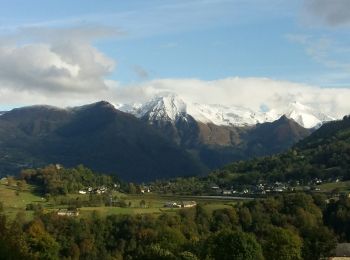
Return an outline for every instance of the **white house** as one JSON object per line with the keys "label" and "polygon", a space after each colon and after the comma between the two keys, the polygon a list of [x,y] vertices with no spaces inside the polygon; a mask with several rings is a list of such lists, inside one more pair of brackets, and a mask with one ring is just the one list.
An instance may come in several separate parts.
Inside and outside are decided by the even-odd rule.
{"label": "white house", "polygon": [[196,201],[182,201],[181,206],[182,208],[186,208],[195,207],[197,205]]}
{"label": "white house", "polygon": [[79,216],[79,211],[77,210],[60,209],[59,209],[57,213],[58,216],[71,216],[69,217],[75,216]]}

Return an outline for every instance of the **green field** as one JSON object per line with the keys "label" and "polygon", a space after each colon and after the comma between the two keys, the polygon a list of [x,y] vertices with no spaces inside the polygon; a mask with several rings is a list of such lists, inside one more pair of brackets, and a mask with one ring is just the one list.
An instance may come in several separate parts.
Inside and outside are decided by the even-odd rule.
{"label": "green field", "polygon": [[[117,214],[150,214],[173,213],[179,210],[179,208],[165,208],[164,205],[166,202],[173,201],[179,203],[182,201],[195,201],[201,204],[209,211],[224,208],[231,208],[237,201],[219,199],[203,198],[192,196],[163,196],[151,193],[142,195],[141,194],[131,195],[115,193],[127,203],[128,207],[108,207],[104,206],[98,207],[83,207],[79,209],[81,218],[89,216],[94,212],[102,216]],[[25,190],[17,192],[17,186],[9,186],[4,183],[0,183],[0,202],[2,202],[4,207],[4,212],[11,218],[13,218],[20,212],[25,215],[26,219],[31,219],[33,216],[33,211],[27,211],[26,207],[29,203],[42,205],[45,212],[55,211],[59,208],[65,208],[65,205],[52,205],[52,199],[48,202],[42,197],[33,193],[34,187],[28,185]],[[78,198],[82,200],[87,199],[89,195],[73,194],[68,194],[66,198]],[[141,207],[140,201],[145,201],[145,204]]]}
{"label": "green field", "polygon": [[[131,203],[130,207],[123,208],[117,207],[84,207],[80,209],[81,216],[86,216],[93,213],[95,211],[99,214],[103,216],[111,215],[116,214],[154,214],[169,213],[173,213],[179,210],[179,208],[165,208],[164,205],[166,202],[171,201],[178,202],[192,200],[202,204],[208,211],[212,211],[217,209],[228,208],[232,207],[236,201],[231,201],[216,199],[204,199],[196,197],[184,196],[186,197],[178,196],[163,196],[150,193],[152,194],[136,195],[124,195],[124,198],[127,203]],[[143,199],[146,202],[145,207],[140,207],[140,203]]]}
{"label": "green field", "polygon": [[31,218],[33,213],[32,211],[26,211],[26,205],[30,203],[34,203],[35,204],[39,203],[45,206],[45,199],[39,196],[35,195],[32,191],[32,187],[28,186],[26,190],[18,192],[17,191],[16,187],[10,187],[2,183],[0,185],[0,200],[3,204],[5,213],[13,219],[17,214],[17,213],[21,212],[25,214],[26,218]]}
{"label": "green field", "polygon": [[320,191],[327,192],[331,192],[336,189],[339,189],[340,192],[350,192],[350,181],[343,181],[345,182],[339,181],[341,182],[335,182],[327,183],[317,186],[322,190]]}

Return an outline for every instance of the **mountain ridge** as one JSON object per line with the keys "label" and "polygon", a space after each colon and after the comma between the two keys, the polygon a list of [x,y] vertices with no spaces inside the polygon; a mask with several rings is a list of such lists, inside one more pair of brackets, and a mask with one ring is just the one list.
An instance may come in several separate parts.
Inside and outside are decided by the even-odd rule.
{"label": "mountain ridge", "polygon": [[[181,102],[175,102],[171,100],[165,100],[151,112],[143,113],[143,117],[137,117],[132,114],[121,111],[109,102],[102,101],[82,106],[63,109],[45,105],[17,108],[3,114],[0,118],[0,173],[14,172],[26,167],[40,167],[52,163],[59,163],[71,168],[79,164],[83,164],[96,171],[108,173],[116,173],[127,180],[138,181],[189,175],[200,175],[233,161],[249,159],[258,156],[264,156],[286,150],[296,142],[310,134],[311,130],[302,127],[292,120],[284,116],[275,121],[247,126],[216,125],[211,123],[204,123],[197,121],[185,111],[185,105]],[[176,108],[169,117],[167,113],[157,113],[165,106],[175,104]]]}
{"label": "mountain ridge", "polygon": [[169,93],[156,96],[142,104],[119,104],[115,107],[125,112],[130,113],[139,118],[143,118],[148,117],[148,120],[152,123],[156,120],[171,121],[175,122],[180,117],[185,118],[189,116],[193,117],[196,121],[207,124],[223,125],[228,126],[251,126],[259,123],[272,122],[284,115],[295,121],[303,127],[308,128],[312,128],[321,126],[323,122],[334,120],[334,118],[296,101],[290,103],[282,109],[276,109],[272,108],[267,111],[256,111],[240,106],[229,106],[217,104],[203,104],[186,102],[179,96],[173,93]]}
{"label": "mountain ridge", "polygon": [[195,175],[203,173],[203,168],[197,160],[193,159],[190,154],[165,137],[152,127],[133,116],[116,109],[109,102],[99,102],[76,108],[55,110],[45,107],[27,107],[10,111],[0,117],[0,170],[1,174],[17,173],[21,168],[36,167],[42,167],[51,163],[59,163],[69,167],[83,164],[97,171],[118,175],[125,180],[141,182],[157,178],[167,178],[171,176],[186,175]]}

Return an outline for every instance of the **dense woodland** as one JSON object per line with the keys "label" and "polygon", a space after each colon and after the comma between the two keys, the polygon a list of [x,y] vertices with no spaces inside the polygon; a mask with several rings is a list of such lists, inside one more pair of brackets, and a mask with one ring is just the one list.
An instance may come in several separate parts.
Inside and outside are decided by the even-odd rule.
{"label": "dense woodland", "polygon": [[71,193],[76,193],[80,190],[90,187],[93,189],[100,187],[113,188],[116,184],[120,185],[117,177],[96,173],[89,169],[81,165],[74,168],[64,168],[59,165],[50,165],[43,168],[23,170],[19,177],[30,184],[34,184],[38,188],[37,192],[39,192],[43,195],[49,194],[50,195],[63,195]]}
{"label": "dense woodland", "polygon": [[0,216],[0,256],[4,259],[154,259],[277,259],[318,259],[322,256],[326,256],[335,246],[337,241],[350,241],[350,199],[345,198],[325,204],[325,198],[321,195],[310,196],[303,193],[295,193],[239,204],[235,207],[208,212],[200,204],[191,209],[184,209],[172,214],[152,215],[116,215],[101,217],[96,213],[90,218],[80,218],[60,217],[53,213],[44,215],[37,211],[34,219],[27,224],[19,214],[13,222],[7,220],[5,215]]}

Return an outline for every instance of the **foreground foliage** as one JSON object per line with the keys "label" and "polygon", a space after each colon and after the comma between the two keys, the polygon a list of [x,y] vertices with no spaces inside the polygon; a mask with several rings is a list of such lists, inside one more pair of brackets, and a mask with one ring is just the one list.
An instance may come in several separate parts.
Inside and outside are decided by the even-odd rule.
{"label": "foreground foliage", "polygon": [[89,218],[59,217],[55,213],[45,214],[38,214],[31,222],[26,222],[19,216],[12,222],[8,221],[3,214],[0,218],[0,254],[2,258],[9,259],[151,259],[289,259],[318,259],[323,256],[327,256],[335,246],[337,241],[350,241],[350,231],[347,222],[350,211],[350,200],[344,197],[335,202],[325,203],[325,198],[318,195],[313,197],[302,193],[295,193],[262,200],[257,200],[238,205],[234,207],[216,210],[209,212],[200,204],[191,209],[184,209],[172,214],[150,215],[115,215],[104,217],[94,214]]}

